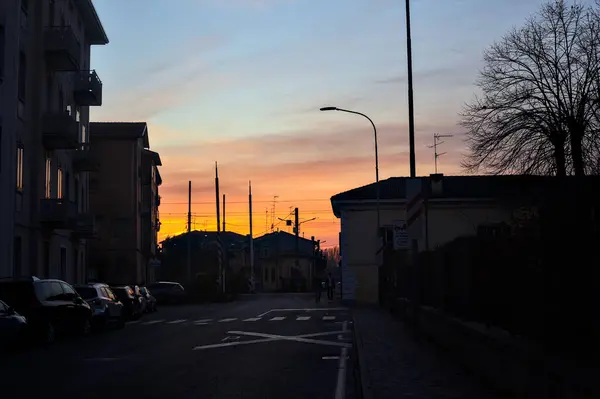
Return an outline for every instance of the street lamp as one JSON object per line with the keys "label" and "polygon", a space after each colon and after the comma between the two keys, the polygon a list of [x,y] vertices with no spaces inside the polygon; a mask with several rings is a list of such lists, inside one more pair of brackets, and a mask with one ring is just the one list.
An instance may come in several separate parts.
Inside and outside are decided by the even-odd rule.
{"label": "street lamp", "polygon": [[373,121],[366,115],[362,113],[358,112],[335,107],[322,107],[319,111],[339,111],[359,115],[369,120],[373,128],[374,133],[375,151],[375,161],[376,183],[376,196],[377,218],[377,233],[379,237],[381,224],[380,223],[380,198],[379,175],[378,148],[378,144],[377,133],[376,127]]}

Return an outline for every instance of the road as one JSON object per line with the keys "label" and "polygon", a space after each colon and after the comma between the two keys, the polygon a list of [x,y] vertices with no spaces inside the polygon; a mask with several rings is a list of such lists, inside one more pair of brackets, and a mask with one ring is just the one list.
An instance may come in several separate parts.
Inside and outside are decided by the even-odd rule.
{"label": "road", "polygon": [[62,341],[47,347],[33,348],[0,358],[1,395],[7,398],[18,397],[139,398],[180,398],[319,399],[324,398],[339,399],[355,397],[352,367],[352,325],[349,311],[332,303],[315,304],[312,295],[294,294],[264,294],[241,297],[238,301],[229,303],[164,307],[138,321],[129,323],[124,330],[105,331],[83,339]]}

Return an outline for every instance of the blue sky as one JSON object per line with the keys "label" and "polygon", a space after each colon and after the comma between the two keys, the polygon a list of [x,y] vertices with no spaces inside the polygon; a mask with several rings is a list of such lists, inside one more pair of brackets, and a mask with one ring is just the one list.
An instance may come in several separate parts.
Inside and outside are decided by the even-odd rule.
{"label": "blue sky", "polygon": [[[149,122],[151,146],[163,156],[164,194],[173,198],[184,197],[188,179],[202,180],[208,192],[213,162],[218,159],[230,177],[231,191],[243,193],[246,180],[253,179],[264,197],[296,192],[301,185],[303,195],[325,199],[336,193],[372,181],[372,135],[368,123],[349,114],[317,112],[320,106],[333,105],[368,113],[380,127],[381,177],[407,175],[407,126],[405,21],[404,0],[94,0],[97,9],[111,42],[106,46],[92,48],[92,64],[104,82],[104,105],[92,111],[93,120],[143,120]],[[427,174],[433,171],[431,143],[433,133],[454,134],[443,146],[448,153],[441,161],[444,173],[457,173],[463,145],[457,114],[465,102],[471,100],[484,49],[539,8],[541,0],[412,0],[413,50],[418,174]]]}

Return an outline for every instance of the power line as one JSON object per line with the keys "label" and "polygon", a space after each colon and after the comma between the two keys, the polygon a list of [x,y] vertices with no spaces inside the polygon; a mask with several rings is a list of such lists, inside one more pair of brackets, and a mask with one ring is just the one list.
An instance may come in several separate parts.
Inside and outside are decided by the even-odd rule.
{"label": "power line", "polygon": [[[312,199],[290,200],[281,200],[277,199],[277,203],[296,203],[317,202],[325,202],[325,201],[329,202],[332,200],[329,198],[325,199]],[[161,201],[161,205],[165,204],[166,205],[176,205],[183,204],[187,205],[189,202],[169,202]],[[213,202],[207,201],[201,201],[199,202],[192,202],[192,205],[214,205],[214,200]],[[272,204],[274,200],[253,200],[253,203],[267,203]],[[228,204],[247,204],[247,201],[228,201]]]}

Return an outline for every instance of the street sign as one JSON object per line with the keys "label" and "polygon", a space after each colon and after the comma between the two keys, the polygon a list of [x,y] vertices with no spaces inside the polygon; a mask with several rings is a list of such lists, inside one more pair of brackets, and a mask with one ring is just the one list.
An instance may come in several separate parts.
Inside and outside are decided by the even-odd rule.
{"label": "street sign", "polygon": [[402,220],[403,221],[395,221],[393,225],[393,240],[394,250],[400,250],[409,248],[409,241],[407,227],[406,222]]}

